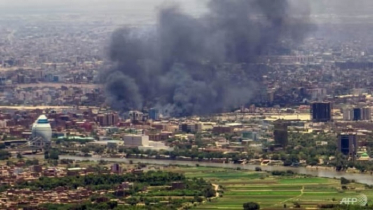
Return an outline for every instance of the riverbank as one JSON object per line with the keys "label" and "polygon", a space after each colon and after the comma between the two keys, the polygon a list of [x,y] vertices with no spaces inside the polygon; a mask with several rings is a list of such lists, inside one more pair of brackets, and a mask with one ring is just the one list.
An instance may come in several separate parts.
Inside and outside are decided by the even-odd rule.
{"label": "riverbank", "polygon": [[[203,163],[224,164],[232,164],[237,166],[235,167],[239,167],[242,165],[252,165],[261,167],[270,166],[276,166],[281,167],[284,165],[282,164],[260,164],[262,163],[256,161],[252,162],[246,162],[239,163],[227,162],[220,160],[217,159],[213,160],[205,160],[207,159],[201,160],[192,160],[189,158],[178,158],[174,160],[170,160],[169,158],[164,158],[140,157],[132,156],[126,159],[146,160],[177,161],[182,161],[193,162],[196,164]],[[305,168],[309,170],[317,170],[332,171],[336,171],[336,167],[322,166],[300,165],[298,166],[288,166],[288,168]],[[345,171],[341,171],[350,174],[360,174],[373,175],[372,171],[362,172],[354,168],[350,168]],[[94,158],[124,158],[124,156],[110,157],[103,157],[98,155]]]}
{"label": "riverbank", "polygon": [[[195,162],[196,164],[203,163],[225,164],[229,163],[230,164],[234,164],[238,166],[236,167],[240,167],[240,165],[253,165],[262,167],[265,166],[283,166],[283,163],[279,164],[265,164],[261,163],[261,160],[255,160],[247,162],[248,161],[244,161],[240,163],[227,162],[226,163],[225,158],[219,159],[215,159],[209,160],[205,159],[201,160],[193,159],[185,157],[184,158],[180,157],[177,158],[173,160],[176,161],[184,161]],[[290,166],[288,167],[294,168],[298,168],[302,167],[306,168],[310,170],[317,170],[336,171],[336,167],[324,166],[318,166],[304,165],[301,165],[297,166]],[[149,157],[144,156],[142,157],[137,157],[138,156],[134,155],[131,156],[126,159],[151,160],[159,160],[163,161],[164,160],[168,161],[171,160],[169,157],[163,157],[155,158],[155,156]],[[360,174],[365,174],[372,175],[372,171],[368,171],[364,172],[364,173],[354,168],[350,168],[347,170],[343,172],[349,173]],[[123,153],[122,155],[110,156],[102,156],[98,155],[94,156],[94,158],[124,158],[124,157]],[[88,157],[92,157],[93,156],[86,156]],[[81,157],[83,156],[78,156]]]}
{"label": "riverbank", "polygon": [[[255,171],[255,168],[260,167],[264,171],[283,171],[290,170],[298,174],[302,174],[314,176],[319,177],[330,178],[334,179],[335,178],[339,179],[343,177],[350,180],[354,180],[359,183],[373,185],[373,176],[369,174],[363,174],[349,173],[341,171],[335,171],[327,169],[318,169],[316,170],[312,168],[302,167],[271,166],[251,165],[240,165],[229,163],[219,163],[199,162],[191,161],[169,160],[148,159],[122,158],[113,158],[91,157],[82,157],[66,155],[60,155],[59,159],[66,159],[78,161],[98,161],[102,160],[111,162],[128,163],[131,161],[134,163],[143,163],[157,165],[171,165],[192,166],[196,166],[197,163],[200,166],[211,167],[224,168],[237,169],[237,168]],[[43,158],[43,155],[31,155],[27,157]]]}

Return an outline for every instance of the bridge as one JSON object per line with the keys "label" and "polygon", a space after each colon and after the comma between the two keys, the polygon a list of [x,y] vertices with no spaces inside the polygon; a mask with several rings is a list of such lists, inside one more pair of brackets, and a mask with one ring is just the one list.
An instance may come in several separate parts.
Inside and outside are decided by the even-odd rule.
{"label": "bridge", "polygon": [[[15,148],[13,148],[5,149],[10,152],[15,152],[19,153],[27,151],[31,151],[32,153],[36,153],[50,147],[50,142],[45,142],[43,138],[38,136],[36,137],[31,137],[30,139],[26,140],[21,140],[15,142],[19,145]],[[10,141],[14,143],[15,141]]]}

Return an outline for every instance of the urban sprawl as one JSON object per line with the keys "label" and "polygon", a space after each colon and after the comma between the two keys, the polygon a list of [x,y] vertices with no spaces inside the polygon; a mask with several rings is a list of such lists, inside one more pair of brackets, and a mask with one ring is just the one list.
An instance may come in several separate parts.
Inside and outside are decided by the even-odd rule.
{"label": "urban sprawl", "polygon": [[[335,23],[326,21],[323,17],[316,17],[319,28],[291,50],[280,50],[274,55],[261,55],[252,64],[262,71],[260,81],[263,87],[249,103],[215,114],[173,117],[164,113],[162,107],[149,107],[139,110],[120,110],[112,108],[107,101],[105,86],[100,79],[103,70],[111,67],[104,52],[112,32],[123,23],[114,18],[121,14],[99,15],[84,15],[59,13],[54,15],[6,14],[0,16],[0,209],[205,209],[218,209],[219,204],[226,209],[259,209],[282,209],[290,208],[319,209],[345,209],[338,199],[348,197],[350,193],[365,193],[370,200],[363,209],[372,209],[373,167],[373,121],[372,117],[373,99],[373,47],[372,30],[371,24],[363,19]],[[273,185],[293,180],[297,181],[306,179],[317,180],[321,183],[300,184],[299,189],[287,188],[295,195],[273,202],[269,196],[284,196],[278,188],[268,189]],[[327,173],[340,173],[341,186],[338,181],[297,174],[293,171],[303,167],[310,174],[320,171]],[[307,198],[307,193],[317,193],[322,191],[323,182],[334,194],[330,197]],[[346,179],[350,174],[368,177],[361,187],[358,179]],[[261,184],[259,188],[241,189],[248,194],[236,194],[240,184],[247,187]],[[239,204],[228,204],[227,198],[237,196]],[[233,181],[227,175],[238,176],[243,173],[245,177]],[[252,165],[255,171],[243,172]],[[273,193],[265,197],[266,188]],[[242,98],[250,97],[242,93]],[[263,194],[254,194],[263,190]]]}

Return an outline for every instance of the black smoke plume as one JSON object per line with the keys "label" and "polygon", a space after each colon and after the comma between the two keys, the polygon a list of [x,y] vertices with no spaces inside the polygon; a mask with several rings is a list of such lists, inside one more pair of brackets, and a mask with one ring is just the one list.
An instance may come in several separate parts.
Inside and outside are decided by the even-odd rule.
{"label": "black smoke plume", "polygon": [[259,90],[263,88],[261,84],[262,70],[253,64],[259,56],[271,54],[282,46],[286,40],[299,41],[308,33],[309,29],[304,22],[308,16],[304,14],[297,14],[287,0],[211,0],[208,4],[209,12],[202,17],[194,17],[184,13],[175,5],[162,8],[159,12],[158,21],[154,28],[141,29],[125,27],[114,32],[111,39],[109,58],[114,63],[114,67],[104,72],[108,103],[114,108],[122,111],[155,107],[172,116],[187,116],[195,114],[208,114],[236,108],[251,101]]}

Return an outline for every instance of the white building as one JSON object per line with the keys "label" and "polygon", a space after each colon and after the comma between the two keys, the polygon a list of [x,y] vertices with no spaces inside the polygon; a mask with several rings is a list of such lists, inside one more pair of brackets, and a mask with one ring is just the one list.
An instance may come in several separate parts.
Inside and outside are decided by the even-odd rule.
{"label": "white building", "polygon": [[[34,145],[36,144],[37,145],[41,146],[45,144],[46,143],[50,143],[52,136],[52,130],[49,122],[46,116],[45,115],[41,115],[34,123],[32,126],[31,142],[30,143]],[[33,142],[34,139],[42,140],[42,142],[38,141],[39,142]]]}
{"label": "white building", "polygon": [[129,114],[130,119],[133,121],[142,121],[144,114],[142,112],[136,111],[130,111]]}
{"label": "white building", "polygon": [[158,150],[156,151],[163,150],[170,151],[174,150],[172,148],[165,145],[165,143],[161,142],[149,141],[149,145],[139,146],[138,149],[143,150]]}
{"label": "white building", "polygon": [[315,88],[313,89],[309,89],[308,91],[311,96],[311,100],[321,100],[325,98],[327,94],[327,90],[324,88]]}
{"label": "white building", "polygon": [[144,146],[148,146],[149,144],[149,136],[145,135],[140,135],[128,134],[123,137],[124,145],[124,146],[133,147]]}
{"label": "white building", "polygon": [[344,109],[343,112],[343,120],[348,121],[350,121],[354,119],[354,116],[353,109]]}
{"label": "white building", "polygon": [[124,146],[129,147],[136,147],[141,150],[165,150],[170,151],[173,149],[165,145],[165,143],[161,142],[149,141],[149,136],[145,135],[128,134],[123,137],[124,145]]}
{"label": "white building", "polygon": [[0,120],[0,128],[6,128],[7,126],[7,120]]}
{"label": "white building", "polygon": [[362,117],[361,115],[362,120],[369,120],[373,119],[371,117],[371,108],[369,107],[365,107],[361,109]]}

